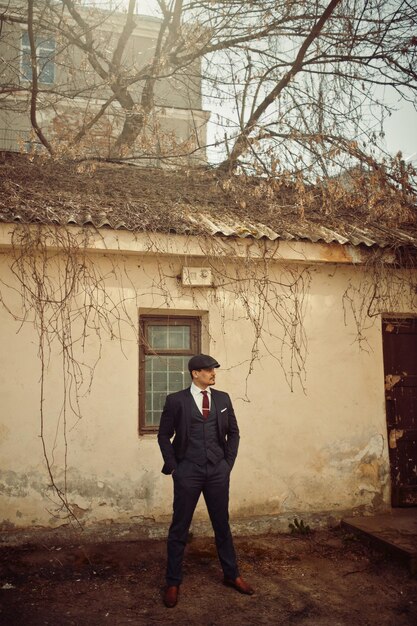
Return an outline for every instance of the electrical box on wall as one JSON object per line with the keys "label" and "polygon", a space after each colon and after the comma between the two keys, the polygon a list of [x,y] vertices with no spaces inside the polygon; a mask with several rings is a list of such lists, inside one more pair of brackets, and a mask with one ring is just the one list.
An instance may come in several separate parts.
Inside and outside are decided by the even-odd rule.
{"label": "electrical box on wall", "polygon": [[212,285],[212,274],[211,269],[200,267],[182,267],[182,284],[185,286],[200,287],[207,286],[207,287]]}

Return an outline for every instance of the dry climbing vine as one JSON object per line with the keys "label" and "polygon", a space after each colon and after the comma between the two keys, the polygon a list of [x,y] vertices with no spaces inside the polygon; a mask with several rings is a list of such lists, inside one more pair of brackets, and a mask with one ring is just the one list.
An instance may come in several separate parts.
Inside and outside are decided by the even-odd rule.
{"label": "dry climbing vine", "polygon": [[[122,352],[127,331],[138,341],[137,311],[144,301],[156,309],[178,308],[178,298],[185,294],[192,299],[193,309],[210,311],[212,317],[218,316],[223,335],[227,335],[233,325],[249,321],[252,337],[245,336],[246,358],[243,363],[231,363],[247,368],[245,398],[249,402],[248,380],[258,362],[268,355],[276,360],[292,390],[297,382],[305,389],[307,342],[304,320],[311,281],[311,271],[307,265],[290,264],[280,260],[279,247],[257,245],[255,255],[249,246],[239,257],[228,238],[199,236],[200,253],[193,257],[191,242],[197,239],[189,236],[183,254],[166,253],[158,236],[140,233],[147,243],[145,253],[157,261],[153,271],[143,269],[145,280],[142,285],[133,275],[132,257],[98,250],[97,239],[101,236],[95,229],[32,225],[15,225],[11,237],[10,282],[1,282],[0,301],[20,325],[32,324],[37,334],[40,371],[39,400],[40,438],[50,485],[56,497],[54,515],[78,522],[74,507],[68,499],[67,474],[69,453],[68,434],[82,416],[81,400],[91,392],[97,364],[100,360],[104,341],[117,341]],[[387,253],[371,254],[364,279],[351,280],[343,296],[345,315],[350,311],[355,321],[359,345],[365,341],[367,328],[380,313],[396,311],[399,302],[408,311],[417,310],[413,268],[403,269],[387,260]],[[203,264],[212,270],[213,287],[191,290],[180,283],[178,276],[184,262]],[[62,400],[60,409],[49,410],[47,379],[52,371],[61,386]],[[18,293],[19,307],[11,306],[9,296],[13,291]],[[59,445],[63,448],[62,459],[56,459]],[[55,369],[59,354],[59,375]],[[224,342],[229,350],[233,341]]]}
{"label": "dry climbing vine", "polygon": [[[21,326],[27,323],[32,324],[38,337],[38,354],[40,366],[39,401],[40,436],[44,458],[51,485],[60,503],[55,515],[63,511],[75,522],[77,519],[67,498],[68,433],[81,417],[80,399],[90,393],[96,366],[101,356],[103,332],[112,339],[119,339],[121,347],[121,325],[128,317],[125,298],[114,299],[105,286],[106,277],[99,269],[93,258],[87,251],[90,235],[88,230],[73,232],[69,229],[40,226],[19,226],[12,231],[12,261],[9,268],[16,284],[2,283],[0,298],[3,305]],[[46,384],[48,371],[51,367],[54,352],[54,366],[57,352],[59,356],[60,373],[54,372],[62,388],[62,399],[61,408],[51,425],[47,408]],[[55,461],[58,433],[61,433],[63,446],[63,480],[58,480]],[[20,299],[20,306],[17,311],[8,304],[7,289],[17,292]],[[92,358],[85,359],[87,341],[95,350]]]}
{"label": "dry climbing vine", "polygon": [[371,253],[367,262],[362,270],[360,280],[350,280],[342,298],[345,320],[346,324],[348,313],[352,316],[356,330],[356,340],[361,348],[367,349],[367,341],[366,334],[380,316],[386,314],[393,318],[399,310],[412,315],[417,312],[417,280],[415,274],[415,268],[416,264],[414,255],[392,247],[388,250],[375,250]]}

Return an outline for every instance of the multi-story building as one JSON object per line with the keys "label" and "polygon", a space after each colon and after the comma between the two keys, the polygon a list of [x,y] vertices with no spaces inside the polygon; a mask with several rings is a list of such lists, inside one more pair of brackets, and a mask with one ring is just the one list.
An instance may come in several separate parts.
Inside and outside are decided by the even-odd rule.
{"label": "multi-story building", "polygon": [[[114,11],[112,1],[95,3],[90,0],[77,3],[77,9],[89,32],[74,20],[59,1],[41,0],[35,3],[33,27],[37,64],[36,120],[55,150],[107,157],[113,154],[126,120],[139,113],[143,116],[142,128],[135,141],[121,154],[142,157],[151,162],[169,155],[203,160],[208,113],[202,109],[201,76],[199,63],[183,68],[171,68],[160,58],[151,70],[150,65],[154,59],[162,21],[151,16],[135,15],[133,28],[126,41],[120,63],[115,61],[114,53],[123,34],[127,13]],[[31,50],[28,28],[28,4],[20,0],[2,0],[0,4],[1,35],[0,42],[0,149],[11,151],[28,150],[41,145],[34,131],[30,113],[33,92]],[[114,90],[115,77],[124,87],[125,99],[116,96]]]}

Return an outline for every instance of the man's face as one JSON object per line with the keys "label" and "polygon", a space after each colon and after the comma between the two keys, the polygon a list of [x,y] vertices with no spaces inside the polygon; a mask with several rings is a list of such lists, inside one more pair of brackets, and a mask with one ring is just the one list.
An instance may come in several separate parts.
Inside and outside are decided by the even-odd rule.
{"label": "man's face", "polygon": [[199,388],[205,389],[209,386],[215,385],[215,368],[207,368],[205,369],[197,370],[193,370],[192,375],[193,373],[193,381]]}

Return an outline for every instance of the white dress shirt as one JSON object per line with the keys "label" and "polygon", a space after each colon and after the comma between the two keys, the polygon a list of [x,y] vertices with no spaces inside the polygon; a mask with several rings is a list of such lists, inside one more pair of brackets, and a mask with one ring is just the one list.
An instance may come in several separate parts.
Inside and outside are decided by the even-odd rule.
{"label": "white dress shirt", "polygon": [[[201,414],[203,414],[202,406],[203,400],[203,398],[202,389],[193,383],[192,381],[190,390],[196,404]],[[211,407],[211,389],[208,387],[206,390],[208,395],[209,405],[209,410]]]}

